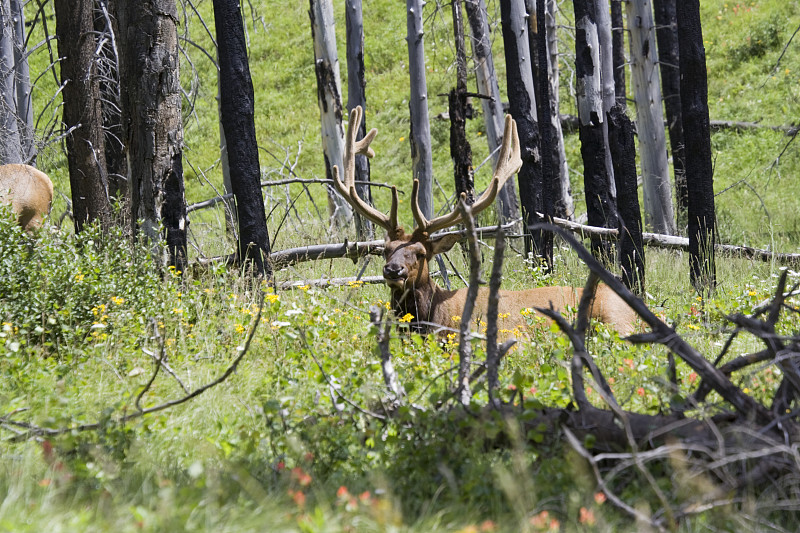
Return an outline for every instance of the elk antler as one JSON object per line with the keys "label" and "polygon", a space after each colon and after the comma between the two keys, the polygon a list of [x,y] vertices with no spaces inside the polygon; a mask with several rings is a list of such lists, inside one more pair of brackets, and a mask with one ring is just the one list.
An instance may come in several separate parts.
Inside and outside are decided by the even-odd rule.
{"label": "elk antler", "polygon": [[[472,205],[472,211],[474,215],[491,205],[500,189],[511,176],[518,172],[522,165],[520,153],[520,145],[516,123],[510,115],[506,115],[503,142],[491,182],[487,188]],[[461,218],[460,212],[456,210],[428,221],[420,209],[418,200],[419,182],[415,178],[412,190],[412,213],[419,229],[430,234],[434,232],[451,226],[459,222]]]}
{"label": "elk antler", "polygon": [[385,229],[391,234],[399,229],[397,216],[398,196],[396,187],[392,186],[392,205],[388,216],[371,206],[359,197],[355,189],[355,155],[360,154],[370,158],[374,157],[374,152],[369,146],[377,133],[376,129],[371,129],[361,141],[355,140],[363,114],[362,107],[358,106],[351,111],[345,142],[343,163],[344,169],[344,183],[340,179],[338,166],[333,166],[334,187],[353,208],[366,218]]}

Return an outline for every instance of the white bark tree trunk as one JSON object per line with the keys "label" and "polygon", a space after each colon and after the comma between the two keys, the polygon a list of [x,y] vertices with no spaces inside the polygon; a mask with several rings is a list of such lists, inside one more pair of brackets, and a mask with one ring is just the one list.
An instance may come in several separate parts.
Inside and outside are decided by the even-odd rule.
{"label": "white bark tree trunk", "polygon": [[428,114],[428,97],[425,71],[423,18],[422,13],[425,2],[421,0],[407,0],[407,38],[409,59],[410,91],[409,105],[411,118],[410,140],[413,170],[413,178],[419,180],[419,206],[421,211],[427,218],[431,218],[433,214],[432,183],[432,162],[430,128]]}
{"label": "white bark tree trunk", "polygon": [[572,218],[575,209],[571,191],[569,175],[569,168],[567,162],[560,116],[560,98],[559,94],[560,80],[560,74],[558,52],[557,24],[556,19],[558,7],[555,0],[546,0],[546,19],[549,60],[548,69],[550,85],[551,111],[551,118],[556,134],[553,140],[556,144],[559,157],[559,179],[561,183],[560,189],[562,193],[560,201],[568,218]]}
{"label": "white bark tree trunk", "polygon": [[0,0],[0,160],[3,164],[14,163],[30,163],[34,157],[32,113],[28,64],[24,48],[24,14],[19,0]]}
{"label": "white bark tree trunk", "polygon": [[675,223],[669,174],[659,72],[656,63],[655,31],[650,0],[631,0],[625,4],[630,37],[632,77],[635,103],[637,111],[636,117],[643,182],[643,195],[646,226],[658,233],[667,234],[675,234]]}
{"label": "white bark tree trunk", "polygon": [[[342,104],[340,71],[336,43],[336,39],[332,0],[310,0],[310,14],[314,46],[318,101],[321,117],[321,129],[323,150],[325,161],[326,178],[333,179],[332,169],[335,164],[339,169],[343,169],[344,131],[342,123]],[[346,227],[352,218],[352,211],[348,203],[336,193],[333,187],[328,187],[328,207],[332,225],[341,228]]]}

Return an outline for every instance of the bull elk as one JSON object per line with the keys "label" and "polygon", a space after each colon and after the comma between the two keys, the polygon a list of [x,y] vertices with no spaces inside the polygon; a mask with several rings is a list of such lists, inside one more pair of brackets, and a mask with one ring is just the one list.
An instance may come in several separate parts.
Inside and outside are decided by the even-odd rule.
{"label": "bull elk", "polygon": [[[438,231],[461,222],[461,216],[456,210],[428,221],[420,209],[418,201],[419,181],[414,179],[411,208],[417,227],[408,235],[398,223],[398,198],[396,186],[392,188],[392,203],[388,216],[368,204],[357,195],[354,185],[356,153],[372,158],[375,152],[369,147],[378,130],[373,129],[359,142],[355,138],[362,114],[361,108],[357,106],[350,114],[343,161],[344,181],[340,180],[339,169],[335,166],[333,170],[335,188],[360,214],[387,231],[384,254],[386,261],[383,271],[384,280],[391,290],[391,304],[397,316],[413,315],[412,324],[418,330],[426,331],[437,327],[456,328],[465,303],[466,289],[446,290],[439,287],[430,277],[429,262],[435,255],[449,251],[461,237],[457,234],[433,235]],[[503,327],[525,327],[525,309],[551,307],[558,311],[577,306],[582,294],[582,288],[552,286],[516,291],[500,290],[499,312],[506,316]],[[507,179],[518,172],[522,164],[516,123],[510,116],[506,116],[503,143],[490,185],[472,205],[472,212],[476,214],[493,203],[498,192]],[[615,292],[602,284],[597,290],[590,312],[590,317],[610,325],[622,335],[634,333],[636,314]],[[475,313],[486,313],[488,289],[480,288],[475,305]]]}
{"label": "bull elk", "polygon": [[0,205],[10,205],[19,225],[29,232],[40,227],[45,216],[49,213],[53,195],[53,184],[47,175],[31,166],[23,164],[8,164],[0,166]]}

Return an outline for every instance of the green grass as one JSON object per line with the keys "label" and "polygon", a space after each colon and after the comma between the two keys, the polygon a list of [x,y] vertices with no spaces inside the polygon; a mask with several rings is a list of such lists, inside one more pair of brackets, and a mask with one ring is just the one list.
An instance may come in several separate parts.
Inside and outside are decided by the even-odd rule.
{"label": "green grass", "polygon": [[[253,345],[233,376],[192,401],[120,426],[114,419],[136,411],[136,399],[153,373],[153,355],[163,349],[174,372],[190,390],[218,377],[236,357],[252,324],[261,289],[222,267],[183,278],[155,266],[144,243],[47,230],[34,237],[23,236],[4,214],[0,223],[0,416],[14,411],[13,420],[54,428],[101,421],[101,430],[14,443],[12,431],[3,429],[0,453],[0,531],[386,531],[531,531],[555,518],[567,532],[588,529],[580,508],[594,512],[597,530],[637,530],[637,525],[595,497],[598,489],[584,463],[545,434],[540,444],[523,444],[514,426],[493,418],[470,420],[452,413],[402,413],[393,421],[381,422],[333,398],[326,374],[357,406],[378,412],[384,387],[367,309],[388,299],[386,287],[376,285],[285,291],[267,301]],[[262,168],[267,178],[289,177],[284,161],[304,178],[323,176],[314,72],[306,3],[245,4]],[[797,117],[799,43],[792,44],[775,72],[771,68],[800,19],[798,3],[778,0],[726,5],[722,0],[702,2],[708,53],[711,118],[782,125]],[[797,146],[793,146],[773,165],[789,138],[767,129],[744,133],[724,132],[713,134],[718,221],[722,241],[792,252],[798,245]],[[719,288],[713,299],[699,303],[689,283],[687,254],[647,250],[647,304],[712,360],[725,342],[723,314],[747,311],[772,295],[779,265],[718,257]],[[410,222],[405,12],[402,3],[381,0],[366,6],[367,125],[379,128],[372,179],[403,188],[402,218]],[[186,45],[199,83],[185,60],[182,78],[195,109],[185,109],[187,199],[191,202],[211,197],[220,188],[215,73],[208,59],[192,45]],[[653,414],[667,410],[673,394],[665,384],[665,350],[660,347],[631,347],[600,326],[589,346],[625,409]],[[509,355],[500,378],[506,399],[516,389],[534,405],[565,406],[571,401],[568,342],[560,334],[541,329]],[[391,348],[400,378],[414,401],[431,409],[453,383],[450,374],[433,380],[457,360],[452,347],[418,336],[393,335]],[[315,209],[325,212],[323,189],[310,189],[317,208],[299,188],[267,190],[274,249],[333,240]],[[447,109],[444,94],[453,83],[448,6],[430,2],[426,8],[428,71],[431,117]],[[557,271],[548,277],[530,269],[513,249],[506,255],[504,287],[514,289],[539,284],[583,285],[587,272],[570,249],[557,248]],[[192,238],[206,256],[231,251],[220,209],[193,214]],[[353,275],[357,267],[346,260],[301,263],[276,273],[277,281]],[[435,198],[438,207],[452,191],[447,123],[432,119],[435,175],[445,192]],[[673,502],[685,502],[707,488],[706,480],[689,480],[667,463],[658,472]],[[746,515],[724,508],[687,521],[683,528],[759,529]],[[162,371],[140,402],[145,409],[185,394],[177,381]],[[70,195],[62,148],[56,143],[42,153],[38,164],[54,177],[57,191]],[[758,398],[770,397],[776,384],[767,372],[735,378]],[[180,29],[195,44],[209,49],[210,40],[194,12],[187,12]],[[656,506],[655,496],[633,475],[622,495],[638,506]],[[467,124],[477,163],[487,155],[480,119]],[[44,75],[35,89],[37,106],[44,105],[55,86],[51,76]],[[577,135],[565,140],[575,178],[581,170]],[[761,348],[753,339],[741,338],[732,346],[729,358]],[[684,395],[697,378],[686,365],[677,365]],[[213,32],[212,2],[203,0],[194,4]],[[32,56],[32,72],[39,72],[50,62],[44,48]],[[344,57],[342,2],[336,2],[340,56]],[[574,98],[564,83],[563,111],[572,112]],[[449,254],[460,273],[467,271],[461,252]],[[374,257],[364,274],[379,274],[382,261]],[[501,38],[493,44],[502,80]],[[561,51],[568,55],[571,32],[563,31]],[[388,207],[388,193],[376,191],[378,207]],[[286,197],[299,199],[284,220]],[[785,331],[797,331],[796,319],[781,323]],[[485,186],[490,171],[483,167],[477,187]],[[63,200],[56,201],[54,219],[64,210]],[[478,390],[476,403],[486,403],[486,391]],[[580,205],[580,177],[572,185]],[[793,516],[778,517],[791,530]],[[497,2],[488,2],[496,24]],[[487,272],[492,251],[484,248]]]}

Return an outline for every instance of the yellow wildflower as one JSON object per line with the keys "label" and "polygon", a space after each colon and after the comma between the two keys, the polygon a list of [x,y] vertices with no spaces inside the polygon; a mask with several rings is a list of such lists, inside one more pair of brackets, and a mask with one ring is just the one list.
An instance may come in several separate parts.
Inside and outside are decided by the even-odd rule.
{"label": "yellow wildflower", "polygon": [[410,314],[411,313],[406,313],[406,314],[398,320],[403,323],[408,323],[412,320],[414,319],[414,315]]}
{"label": "yellow wildflower", "polygon": [[278,301],[279,301],[279,295],[275,294],[267,294],[265,297],[268,302],[270,303],[274,303]]}

